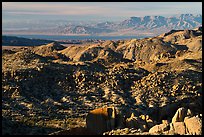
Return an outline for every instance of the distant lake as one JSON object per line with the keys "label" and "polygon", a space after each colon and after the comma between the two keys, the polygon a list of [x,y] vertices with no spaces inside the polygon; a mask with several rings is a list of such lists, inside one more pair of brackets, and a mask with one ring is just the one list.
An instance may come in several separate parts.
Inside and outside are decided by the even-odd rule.
{"label": "distant lake", "polygon": [[85,40],[89,39],[98,40],[117,40],[132,39],[138,39],[147,37],[149,36],[79,36],[75,35],[71,36],[63,35],[17,35],[11,34],[13,35],[6,35],[9,36],[14,36],[27,38],[38,39],[54,40]]}

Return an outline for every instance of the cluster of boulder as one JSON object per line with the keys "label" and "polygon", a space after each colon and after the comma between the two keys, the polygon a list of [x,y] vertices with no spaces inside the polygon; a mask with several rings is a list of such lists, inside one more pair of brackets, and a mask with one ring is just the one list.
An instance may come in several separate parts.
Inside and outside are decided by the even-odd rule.
{"label": "cluster of boulder", "polygon": [[168,121],[161,121],[164,123],[157,125],[153,126],[149,131],[151,133],[160,133],[164,132],[168,134],[168,133],[173,134],[186,135],[184,134],[193,135],[201,135],[202,133],[202,118],[201,120],[202,115],[193,116],[190,110],[191,109],[185,109],[184,107],[180,107],[176,112],[170,124]]}
{"label": "cluster of boulder", "polygon": [[[164,36],[151,38],[113,41],[107,41],[91,45],[81,45],[65,47],[56,43],[51,43],[46,45],[3,50],[2,61],[2,117],[6,119],[11,119],[14,121],[20,121],[27,125],[29,120],[33,123],[47,123],[42,121],[48,120],[65,121],[56,126],[65,129],[70,129],[70,133],[76,132],[70,127],[85,125],[87,115],[87,127],[91,129],[96,127],[97,133],[104,134],[124,134],[157,134],[161,132],[168,134],[200,134],[199,131],[192,131],[190,122],[200,118],[202,103],[202,47],[200,41],[202,41],[202,34],[201,30],[195,30],[196,34],[192,36],[188,31],[185,31],[187,37],[172,43],[171,41],[172,37],[177,37],[183,33],[183,31],[173,32]],[[183,110],[178,111],[179,120],[172,120],[178,108],[183,107],[191,110],[192,115],[183,114]],[[83,120],[77,123],[66,122],[67,118],[78,118]],[[104,124],[111,117],[107,128]],[[100,127],[92,126],[99,123],[103,123]],[[40,134],[44,131],[35,131],[35,134]],[[101,107],[107,107],[112,106],[111,108],[97,109]],[[95,117],[95,113],[99,115],[101,119],[97,119],[98,116]],[[4,130],[8,125],[3,123]],[[182,118],[180,118],[180,111],[182,112]],[[100,116],[102,111],[104,116]],[[181,131],[179,128],[186,129]],[[26,132],[30,130],[21,130]],[[198,118],[193,118],[198,115]],[[45,128],[48,125],[44,124]],[[88,114],[90,110],[93,110]]]}
{"label": "cluster of boulder", "polygon": [[179,108],[178,109],[175,114],[171,120],[172,121],[165,120],[159,121],[155,121],[150,118],[150,116],[146,115],[134,116],[133,112],[129,118],[118,116],[122,114],[115,111],[117,110],[113,107],[108,107],[106,108],[100,108],[90,111],[88,115],[87,116],[86,121],[87,129],[92,132],[96,134],[111,135],[154,135],[158,134],[169,135],[201,135],[202,133],[202,114],[195,116],[194,117],[190,109],[187,109],[183,107]]}

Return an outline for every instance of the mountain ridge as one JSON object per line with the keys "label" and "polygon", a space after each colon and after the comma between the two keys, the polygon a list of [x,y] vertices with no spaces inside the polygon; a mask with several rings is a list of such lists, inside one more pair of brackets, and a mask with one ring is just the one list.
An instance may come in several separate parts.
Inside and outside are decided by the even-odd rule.
{"label": "mountain ridge", "polygon": [[32,34],[30,33],[39,34],[47,34],[68,35],[99,35],[103,36],[107,35],[108,36],[126,35],[154,36],[159,35],[166,32],[171,30],[172,29],[194,29],[194,28],[202,26],[202,15],[200,14],[180,14],[178,15],[166,17],[158,15],[156,16],[145,16],[141,17],[137,16],[133,16],[127,19],[121,21],[115,22],[111,21],[97,22],[79,23],[69,22],[65,23],[62,25],[56,25],[61,23],[57,23],[55,26],[47,28],[38,29],[38,27],[30,27],[33,29],[27,30],[4,30],[3,28],[3,33],[14,34]]}
{"label": "mountain ridge", "polygon": [[[163,33],[172,29],[191,29],[202,26],[202,15],[198,14],[199,15],[187,14],[182,14],[179,16],[166,17],[160,16],[153,16],[135,17],[137,16],[131,17],[121,22],[116,23],[107,21],[107,22],[98,23],[92,26],[84,26],[80,25],[81,29],[83,28],[84,32],[82,33],[87,34],[99,34],[104,33],[104,32],[108,34],[115,32],[120,33],[120,34],[124,32],[123,31],[131,32],[133,34],[137,34],[138,31],[145,32],[151,32],[159,29],[160,31],[155,33],[153,33],[157,35]],[[99,32],[100,31],[95,31],[94,28],[97,29],[103,29],[103,31]],[[79,34],[82,32],[78,31],[75,31],[75,34]],[[63,32],[66,33],[64,34],[73,32],[67,31]],[[92,28],[94,30],[89,30]],[[67,27],[63,28],[66,29],[66,28]]]}

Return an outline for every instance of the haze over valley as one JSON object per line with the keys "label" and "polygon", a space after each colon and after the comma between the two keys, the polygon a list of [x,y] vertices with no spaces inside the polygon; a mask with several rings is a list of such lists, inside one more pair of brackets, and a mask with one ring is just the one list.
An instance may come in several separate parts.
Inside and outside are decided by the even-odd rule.
{"label": "haze over valley", "polygon": [[[3,27],[3,34],[31,34],[58,35],[82,35],[117,36],[134,36],[132,35],[139,36],[155,36],[167,32],[165,31],[170,31],[172,29],[192,29],[198,27],[202,25],[202,15],[200,14],[195,15],[191,14],[179,14],[181,15],[167,17],[161,16],[152,16],[136,17],[136,16],[128,18],[125,20],[117,22],[105,21],[107,22],[91,22],[91,23],[87,21],[87,23],[82,22],[78,22],[58,21],[49,21],[35,22],[37,23],[31,22],[18,24],[12,23],[5,24],[5,27]],[[17,28],[12,28],[11,26],[15,26]]]}

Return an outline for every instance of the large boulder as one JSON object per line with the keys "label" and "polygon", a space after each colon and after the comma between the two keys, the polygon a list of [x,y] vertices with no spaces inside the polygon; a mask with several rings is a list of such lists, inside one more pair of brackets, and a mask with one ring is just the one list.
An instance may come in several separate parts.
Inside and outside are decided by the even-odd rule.
{"label": "large boulder", "polygon": [[87,129],[97,134],[102,134],[104,132],[109,131],[115,128],[115,121],[116,111],[114,107],[107,107],[105,108],[101,108],[95,109],[89,112],[86,118],[86,123]]}
{"label": "large boulder", "polygon": [[170,127],[168,123],[164,123],[162,124],[156,125],[151,128],[150,127],[149,133],[161,133],[165,131],[168,131]]}
{"label": "large boulder", "polygon": [[185,117],[187,116],[191,116],[192,115],[190,109],[186,109],[183,107],[182,107],[178,109],[175,114],[173,118],[172,119],[172,123],[177,122],[183,122]]}
{"label": "large boulder", "polygon": [[196,116],[189,118],[190,117],[185,117],[184,122],[186,126],[188,133],[192,135],[201,135],[202,133],[202,121],[199,117],[195,117]]}
{"label": "large boulder", "polygon": [[184,122],[174,122],[173,124],[172,122],[173,126],[171,126],[170,130],[174,130],[175,133],[181,135],[185,135],[186,133],[186,128]]}

